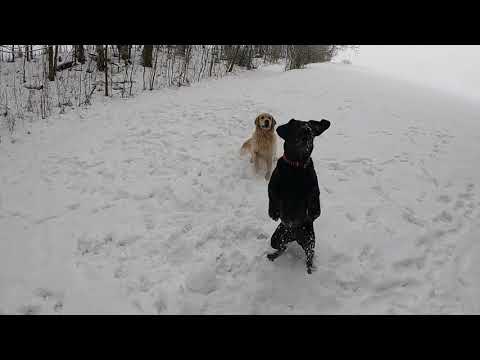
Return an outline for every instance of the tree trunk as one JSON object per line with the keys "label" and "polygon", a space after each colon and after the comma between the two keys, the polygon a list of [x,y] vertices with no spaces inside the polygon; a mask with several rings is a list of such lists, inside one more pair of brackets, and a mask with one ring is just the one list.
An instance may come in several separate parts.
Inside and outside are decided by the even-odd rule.
{"label": "tree trunk", "polygon": [[152,59],[153,45],[144,45],[142,53],[143,65],[145,67],[152,67]]}
{"label": "tree trunk", "polygon": [[31,59],[30,56],[29,47],[27,44],[25,47],[25,51],[26,59],[29,63]]}
{"label": "tree trunk", "polygon": [[185,56],[186,49],[187,45],[176,45],[176,54],[181,56]]}
{"label": "tree trunk", "polygon": [[209,70],[209,77],[213,76],[212,75],[212,72],[213,66],[217,56],[217,49],[215,44],[211,50],[211,54]]}
{"label": "tree trunk", "polygon": [[77,45],[76,48],[76,58],[79,63],[84,64],[86,60],[85,55],[84,45]]}
{"label": "tree trunk", "polygon": [[[58,45],[55,45],[54,62],[54,70],[55,72],[57,68],[58,56]],[[55,74],[54,75],[55,77]]]}
{"label": "tree trunk", "polygon": [[129,58],[129,45],[117,45],[117,50],[118,48],[120,58],[125,61],[127,61]]}
{"label": "tree trunk", "polygon": [[16,61],[15,60],[14,45],[12,45],[12,62]]}
{"label": "tree trunk", "polygon": [[97,66],[97,70],[101,72],[103,72],[105,68],[105,63],[106,63],[104,51],[104,47],[101,45],[96,45],[97,61],[96,60]]}
{"label": "tree trunk", "polygon": [[253,65],[253,55],[254,57],[253,50],[253,46],[251,45],[250,44],[247,56],[247,69],[250,70],[252,69]]}
{"label": "tree trunk", "polygon": [[237,56],[240,48],[240,45],[237,45],[234,56],[233,57],[230,64],[229,68],[227,72],[232,72]]}
{"label": "tree trunk", "polygon": [[48,67],[49,65],[48,72],[48,77],[49,81],[54,81],[55,74],[54,71],[54,53],[53,46],[49,45],[48,48]]}
{"label": "tree trunk", "polygon": [[105,50],[104,63],[105,81],[105,96],[108,96],[108,66],[107,62],[108,56],[108,45],[105,45]]}
{"label": "tree trunk", "polygon": [[56,71],[62,71],[73,67],[76,64],[72,61],[66,61],[61,64],[57,66]]}
{"label": "tree trunk", "polygon": [[27,82],[26,81],[26,76],[25,69],[26,63],[26,59],[28,56],[28,51],[26,51],[26,56],[24,57],[23,66],[23,83]]}

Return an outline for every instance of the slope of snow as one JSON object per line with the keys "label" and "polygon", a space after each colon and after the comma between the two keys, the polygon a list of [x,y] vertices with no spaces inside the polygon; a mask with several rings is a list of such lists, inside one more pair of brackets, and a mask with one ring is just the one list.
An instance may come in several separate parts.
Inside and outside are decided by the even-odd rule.
{"label": "slope of snow", "polygon": [[[236,314],[361,313],[480,313],[480,249],[477,238],[480,230],[478,182],[480,107],[440,93],[383,77],[358,67],[335,64],[318,64],[285,73],[279,65],[175,89],[164,89],[123,100],[96,102],[91,108],[31,124],[31,135],[20,136],[15,143],[0,142],[0,312],[37,314],[54,313]],[[305,120],[326,118],[332,122],[331,128],[315,141],[313,156],[321,190],[322,215],[315,223],[317,272],[306,275],[303,250],[294,243],[274,264],[266,260],[270,238],[277,224],[267,217],[267,184],[261,175],[256,177],[248,160],[239,157],[239,146],[252,133],[254,117],[261,112],[272,112],[280,125],[293,117]]]}
{"label": "slope of snow", "polygon": [[476,45],[361,45],[358,51],[347,51],[339,54],[337,59],[347,58],[356,65],[362,65],[386,75],[410,81],[414,83],[438,89],[455,96],[462,96],[477,102],[480,102],[480,74],[477,70],[477,65],[480,60],[480,46]]}

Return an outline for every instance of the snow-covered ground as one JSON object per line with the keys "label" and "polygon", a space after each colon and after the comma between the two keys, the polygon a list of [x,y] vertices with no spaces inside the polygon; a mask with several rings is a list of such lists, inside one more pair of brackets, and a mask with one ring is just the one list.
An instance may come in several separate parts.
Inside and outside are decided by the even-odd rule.
{"label": "snow-covered ground", "polygon": [[[215,314],[341,314],[480,313],[480,178],[480,105],[376,74],[361,67],[337,64],[314,64],[303,70],[283,72],[281,66],[268,66],[259,70],[200,82],[189,87],[159,90],[128,99],[97,101],[91,107],[26,125],[32,134],[16,135],[15,144],[3,133],[0,149],[0,313],[66,314],[79,313]],[[322,216],[315,222],[317,272],[306,274],[303,250],[293,243],[285,255],[272,263],[265,258],[276,223],[268,218],[267,182],[254,174],[248,159],[238,157],[240,145],[251,133],[255,116],[261,112],[272,112],[279,125],[293,117],[305,120],[326,118],[332,122],[331,128],[316,140],[313,156],[321,191]]]}

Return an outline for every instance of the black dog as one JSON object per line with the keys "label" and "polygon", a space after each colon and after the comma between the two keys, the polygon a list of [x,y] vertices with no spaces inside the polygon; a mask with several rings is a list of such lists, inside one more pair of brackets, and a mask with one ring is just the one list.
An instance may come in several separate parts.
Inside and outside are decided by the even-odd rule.
{"label": "black dog", "polygon": [[310,157],[313,150],[313,140],[329,128],[330,124],[329,120],[315,121],[301,121],[292,119],[286,124],[278,127],[276,131],[281,138],[285,140],[283,157],[278,160],[268,185],[269,205],[269,216],[275,221],[280,218],[281,222],[271,237],[271,246],[278,251],[267,255],[268,259],[273,261],[286,250],[286,244],[296,240],[302,247],[306,254],[306,261],[307,271],[310,275],[313,262],[315,238],[313,223],[320,215],[320,192],[317,178],[313,163]]}

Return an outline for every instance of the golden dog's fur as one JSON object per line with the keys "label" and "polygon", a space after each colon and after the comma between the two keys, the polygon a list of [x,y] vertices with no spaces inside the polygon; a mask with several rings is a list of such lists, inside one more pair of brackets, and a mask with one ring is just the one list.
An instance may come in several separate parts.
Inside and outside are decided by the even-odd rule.
{"label": "golden dog's fur", "polygon": [[241,146],[241,154],[250,153],[251,157],[250,162],[254,163],[255,172],[259,173],[261,167],[260,162],[262,159],[266,164],[266,171],[265,179],[269,180],[272,170],[272,164],[276,161],[277,155],[277,143],[276,134],[274,130],[275,128],[276,122],[272,115],[266,113],[262,113],[255,118],[255,129],[253,135]]}

